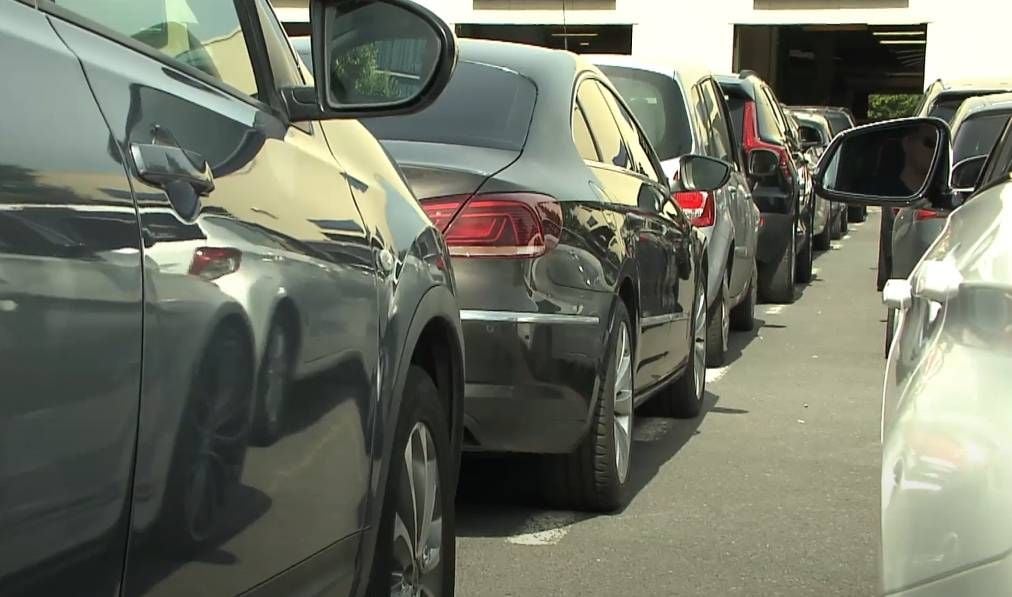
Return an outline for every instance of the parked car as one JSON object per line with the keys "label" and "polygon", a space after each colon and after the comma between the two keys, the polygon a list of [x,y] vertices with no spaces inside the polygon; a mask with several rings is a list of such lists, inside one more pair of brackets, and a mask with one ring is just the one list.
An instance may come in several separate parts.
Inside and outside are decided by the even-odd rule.
{"label": "parked car", "polygon": [[731,167],[707,156],[682,156],[679,181],[673,190],[644,132],[607,78],[590,63],[572,53],[501,42],[460,40],[461,61],[445,93],[431,107],[414,115],[365,120],[400,166],[426,212],[443,232],[455,266],[466,345],[465,425],[469,449],[544,454],[541,487],[548,502],[568,507],[607,511],[624,505],[629,487],[634,407],[646,401],[660,415],[695,417],[702,407],[706,354],[706,257],[702,240],[682,208],[671,199],[672,191],[710,192],[725,185]]}
{"label": "parked car", "polygon": [[[988,155],[1012,113],[1012,94],[994,94],[968,98],[962,104],[952,119],[950,127],[952,138],[952,161],[954,170],[962,164],[971,165],[966,160],[973,160],[977,165],[976,169],[963,167],[961,171],[965,173],[963,181],[949,181],[963,200],[967,195],[966,190],[975,186],[983,159]],[[892,268],[890,274],[891,279],[906,279],[943,229],[948,211],[931,209],[928,204],[916,204],[909,207],[894,209],[894,221],[891,240]],[[887,356],[895,328],[895,310],[888,311],[885,350]]]}
{"label": "parked car", "polygon": [[[0,464],[0,595],[265,595],[390,593],[452,595],[454,583],[454,495],[463,429],[463,340],[449,250],[383,149],[354,116],[422,110],[444,89],[456,63],[453,31],[428,11],[407,1],[313,2],[329,19],[316,33],[323,64],[345,63],[366,54],[390,66],[392,49],[415,60],[416,88],[340,69],[311,75],[300,66],[267,1],[64,0],[39,4],[0,0],[0,107],[4,113],[0,161],[0,415],[4,448]],[[256,443],[255,425],[276,424]],[[265,408],[281,414],[276,422],[260,416]]]}
{"label": "parked car", "polygon": [[729,113],[722,93],[710,72],[693,66],[646,62],[619,55],[583,55],[596,64],[618,90],[643,128],[657,152],[666,176],[673,181],[677,180],[679,159],[683,155],[700,154],[724,161],[731,166],[731,175],[724,186],[712,192],[677,192],[673,197],[690,217],[693,225],[703,233],[706,243],[708,282],[707,366],[716,367],[724,365],[729,329],[750,330],[754,327],[754,311],[757,298],[757,273],[755,257],[758,234],[759,211],[752,199],[740,144],[733,143]]}
{"label": "parked car", "polygon": [[[1012,483],[1009,438],[1008,370],[1012,367],[1012,257],[1009,224],[1012,220],[1012,126],[1006,124],[984,167],[977,191],[947,218],[944,229],[907,280],[889,280],[883,295],[886,304],[900,311],[899,327],[889,355],[883,394],[881,486],[881,594],[909,596],[962,595],[967,597],[1006,594],[1009,588],[1012,519],[1003,515],[1009,506]],[[949,186],[949,130],[943,122],[925,117],[866,126],[846,133],[836,141],[817,180],[831,197],[880,205],[884,210],[926,201],[936,209],[950,210],[957,194]],[[868,149],[902,137],[915,138],[923,134],[935,140],[935,149],[922,153],[927,159],[922,183],[915,189],[896,187],[893,175],[873,177],[869,186],[854,183],[869,176],[859,155]],[[971,163],[955,170],[958,179],[962,168],[978,168]]]}
{"label": "parked car", "polygon": [[[852,112],[849,108],[837,106],[808,106],[791,106],[792,111],[820,115],[827,119],[830,126],[831,136],[827,143],[840,133],[856,126],[856,121]],[[857,223],[864,222],[867,217],[867,206],[843,206],[846,208],[848,221]]]}
{"label": "parked car", "polygon": [[[954,116],[964,101],[972,97],[1012,92],[1012,79],[995,79],[971,79],[950,81],[936,80],[927,87],[918,106],[915,116],[938,118],[952,124]],[[884,210],[882,214],[880,226],[880,237],[878,279],[878,290],[882,290],[887,280],[893,277],[893,266],[892,239],[895,215],[892,210]]]}
{"label": "parked car", "polygon": [[739,75],[721,75],[716,78],[721,87],[730,110],[735,139],[744,149],[749,172],[753,179],[753,198],[761,213],[757,257],[759,273],[759,297],[767,301],[789,303],[795,300],[795,282],[809,282],[812,277],[814,197],[806,183],[801,149],[792,139],[787,119],[774,93],[764,81],[750,71],[744,71]]}
{"label": "parked car", "polygon": [[[816,194],[815,209],[815,226],[814,247],[819,250],[829,250],[831,240],[840,239],[848,231],[848,216],[845,204],[829,201]],[[798,122],[802,144],[811,154],[810,165],[813,169],[833,137],[828,120],[823,116],[813,112],[791,111]]]}

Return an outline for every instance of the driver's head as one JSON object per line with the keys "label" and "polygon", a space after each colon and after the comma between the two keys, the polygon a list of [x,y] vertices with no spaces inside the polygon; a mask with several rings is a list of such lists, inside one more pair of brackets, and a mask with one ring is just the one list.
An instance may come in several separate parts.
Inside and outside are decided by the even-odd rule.
{"label": "driver's head", "polygon": [[905,156],[905,167],[921,177],[926,177],[930,168],[937,144],[938,135],[936,130],[928,125],[921,125],[914,128],[904,136],[901,141]]}

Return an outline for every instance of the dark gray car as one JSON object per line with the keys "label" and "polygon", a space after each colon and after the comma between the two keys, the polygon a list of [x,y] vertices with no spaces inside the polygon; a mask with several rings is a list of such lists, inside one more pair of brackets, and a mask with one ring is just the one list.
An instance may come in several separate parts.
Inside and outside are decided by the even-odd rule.
{"label": "dark gray car", "polygon": [[[632,113],[599,69],[572,53],[498,42],[462,40],[460,64],[444,95],[427,110],[408,116],[366,120],[366,124],[396,159],[427,213],[444,232],[456,272],[466,344],[465,422],[467,447],[475,450],[544,453],[541,485],[547,502],[604,511],[621,506],[628,497],[635,406],[645,401],[660,414],[694,417],[700,412],[705,378],[705,258],[702,240],[672,196],[667,177]],[[729,165],[706,157],[686,156],[681,161],[683,190],[712,190],[727,181]]]}
{"label": "dark gray car", "polygon": [[330,17],[316,44],[332,64],[368,54],[384,65],[402,67],[391,53],[414,58],[416,86],[342,70],[318,73],[314,91],[265,0],[127,0],[35,2],[0,0],[0,129],[0,444],[0,595],[55,596],[390,594],[452,595],[454,583],[454,494],[462,434],[463,341],[451,264],[444,242],[375,138],[352,117],[363,112],[399,113],[425,107],[444,88],[456,62],[453,33],[429,12],[407,1],[318,2]]}

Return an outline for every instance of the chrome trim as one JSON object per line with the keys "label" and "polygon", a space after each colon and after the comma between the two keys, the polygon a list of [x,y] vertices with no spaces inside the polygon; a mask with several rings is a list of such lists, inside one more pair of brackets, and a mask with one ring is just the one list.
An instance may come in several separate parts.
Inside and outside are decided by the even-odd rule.
{"label": "chrome trim", "polygon": [[559,314],[531,313],[506,311],[471,310],[460,310],[461,321],[476,321],[510,323],[570,324],[595,325],[599,324],[600,320],[598,316],[590,316]]}

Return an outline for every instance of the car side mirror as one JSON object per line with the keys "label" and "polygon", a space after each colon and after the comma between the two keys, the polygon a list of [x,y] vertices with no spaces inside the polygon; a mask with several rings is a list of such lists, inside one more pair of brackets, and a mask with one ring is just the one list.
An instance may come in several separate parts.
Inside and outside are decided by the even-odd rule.
{"label": "car side mirror", "polygon": [[986,155],[980,155],[964,159],[959,162],[952,168],[952,172],[950,178],[950,185],[954,192],[968,194],[973,192],[977,186],[979,179],[988,156]]}
{"label": "car side mirror", "polygon": [[762,178],[775,174],[779,166],[780,156],[773,151],[765,149],[754,149],[749,153],[748,164],[749,174],[755,177]]}
{"label": "car side mirror", "polygon": [[904,207],[928,197],[935,199],[950,195],[948,187],[948,166],[950,151],[950,130],[945,122],[935,118],[907,118],[858,127],[844,132],[837,136],[821,158],[815,174],[815,184],[818,195],[828,199],[858,205],[876,205],[886,207]]}
{"label": "car side mirror", "polygon": [[410,0],[311,0],[310,9],[312,67],[316,88],[289,88],[282,91],[292,121],[399,115],[418,111],[430,105],[446,87],[455,68],[458,50],[455,35],[447,24],[429,10]]}
{"label": "car side mirror", "polygon": [[729,179],[732,167],[730,164],[721,160],[701,155],[690,154],[678,157],[677,173],[671,185],[672,192],[696,191],[713,191],[725,185]]}

